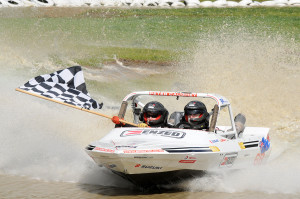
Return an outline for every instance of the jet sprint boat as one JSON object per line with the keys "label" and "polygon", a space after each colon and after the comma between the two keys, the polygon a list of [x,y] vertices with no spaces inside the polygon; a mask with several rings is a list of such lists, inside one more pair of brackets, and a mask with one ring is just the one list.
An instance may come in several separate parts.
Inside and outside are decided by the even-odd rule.
{"label": "jet sprint boat", "polygon": [[201,93],[179,92],[142,91],[131,93],[124,98],[118,116],[121,118],[127,117],[126,111],[129,103],[131,103],[132,112],[131,117],[134,123],[138,124],[140,112],[144,105],[142,100],[143,96],[147,98],[162,97],[168,98],[167,105],[172,104],[172,99],[177,106],[180,99],[197,100],[208,100],[212,101],[209,129],[203,130],[182,129],[174,128],[183,114],[183,107],[180,107],[171,114],[168,120],[170,128],[149,128],[127,127],[114,128],[108,134],[98,141],[93,142],[86,147],[86,152],[99,166],[103,166],[115,173],[125,178],[134,183],[142,186],[173,183],[185,179],[201,175],[206,171],[211,171],[227,169],[239,169],[264,163],[270,154],[271,148],[269,136],[269,128],[257,127],[245,127],[245,118],[242,114],[238,114],[234,119],[232,112],[230,102],[224,97],[217,94]]}

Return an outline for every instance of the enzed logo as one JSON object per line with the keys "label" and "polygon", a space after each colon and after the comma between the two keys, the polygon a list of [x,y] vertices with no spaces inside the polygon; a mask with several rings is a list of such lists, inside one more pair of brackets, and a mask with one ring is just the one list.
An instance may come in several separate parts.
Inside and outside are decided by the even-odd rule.
{"label": "enzed logo", "polygon": [[150,135],[161,136],[175,138],[184,138],[185,134],[186,134],[185,132],[177,131],[159,130],[125,130],[127,131],[123,131],[120,136],[123,137],[131,136],[142,135]]}

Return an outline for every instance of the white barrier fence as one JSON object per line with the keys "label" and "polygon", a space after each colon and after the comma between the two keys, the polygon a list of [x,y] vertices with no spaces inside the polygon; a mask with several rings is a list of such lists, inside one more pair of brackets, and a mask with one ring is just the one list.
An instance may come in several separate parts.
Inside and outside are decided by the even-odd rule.
{"label": "white barrier fence", "polygon": [[0,0],[0,7],[27,7],[31,6],[36,7],[49,7],[53,6],[62,7],[99,7],[103,6],[106,7],[116,7],[120,6],[127,7],[169,7],[173,8],[188,7],[244,7],[267,6],[272,7],[296,6],[300,6],[300,0],[270,0],[262,2],[259,2],[251,0],[241,0],[240,2],[221,0],[211,1],[203,0],[205,1],[195,0]]}

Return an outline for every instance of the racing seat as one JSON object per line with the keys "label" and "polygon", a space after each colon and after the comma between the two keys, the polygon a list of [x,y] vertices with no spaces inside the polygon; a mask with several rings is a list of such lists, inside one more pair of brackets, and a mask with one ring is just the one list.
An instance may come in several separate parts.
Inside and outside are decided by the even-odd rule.
{"label": "racing seat", "polygon": [[176,111],[172,113],[169,118],[168,123],[169,125],[174,127],[179,123],[180,123],[181,120],[184,115],[184,112],[183,112]]}

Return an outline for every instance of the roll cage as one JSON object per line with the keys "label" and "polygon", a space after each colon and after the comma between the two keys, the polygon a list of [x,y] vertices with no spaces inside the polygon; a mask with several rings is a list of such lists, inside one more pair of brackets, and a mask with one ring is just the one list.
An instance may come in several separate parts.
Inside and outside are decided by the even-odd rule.
{"label": "roll cage", "polygon": [[[142,109],[144,106],[144,104],[138,100],[138,97],[143,95],[156,96],[161,96],[176,97],[177,99],[181,97],[204,98],[208,98],[213,99],[216,103],[213,110],[210,114],[212,116],[211,119],[209,131],[214,132],[218,134],[220,133],[223,136],[232,135],[236,135],[233,137],[238,138],[237,134],[233,116],[230,103],[226,98],[220,95],[211,93],[203,93],[181,92],[174,92],[152,91],[139,91],[137,92],[133,92],[129,94],[123,99],[120,110],[118,115],[120,118],[124,118],[128,104],[129,101],[132,101],[132,108],[134,116],[134,123],[138,123],[139,120],[138,117],[140,113],[139,109],[136,107],[140,106]],[[216,129],[216,125],[218,120],[219,113],[219,111],[227,107],[228,108],[228,112],[230,117],[231,128],[229,129],[225,132],[222,131],[222,133]]]}

